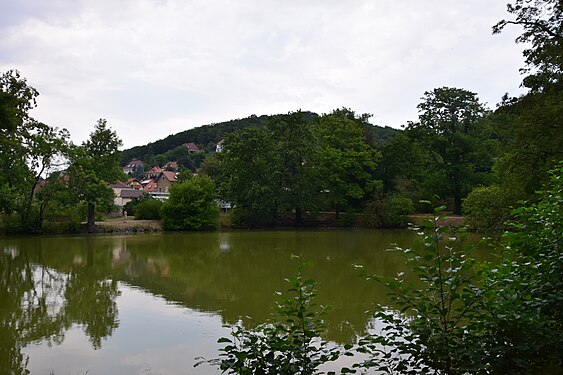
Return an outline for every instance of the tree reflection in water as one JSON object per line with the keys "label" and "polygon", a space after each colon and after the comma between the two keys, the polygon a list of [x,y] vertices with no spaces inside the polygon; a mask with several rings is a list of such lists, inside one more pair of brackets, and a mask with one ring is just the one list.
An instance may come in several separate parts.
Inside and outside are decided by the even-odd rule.
{"label": "tree reflection in water", "polygon": [[28,374],[27,366],[29,358],[22,353],[22,348],[29,344],[47,341],[49,345],[62,343],[66,331],[74,324],[82,325],[86,334],[95,349],[100,349],[102,339],[109,337],[118,326],[116,298],[119,294],[116,281],[107,281],[94,267],[93,245],[89,244],[87,251],[87,261],[85,267],[79,263],[70,267],[67,272],[56,271],[43,263],[41,249],[31,249],[6,246],[0,254],[0,368],[7,369],[9,374]]}

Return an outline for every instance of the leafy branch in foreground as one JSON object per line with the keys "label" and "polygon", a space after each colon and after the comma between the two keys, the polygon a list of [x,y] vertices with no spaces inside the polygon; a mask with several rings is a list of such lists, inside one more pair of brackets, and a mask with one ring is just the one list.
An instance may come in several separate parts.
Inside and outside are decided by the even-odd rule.
{"label": "leafy branch in foreground", "polygon": [[456,244],[457,239],[448,233],[448,228],[439,226],[438,221],[444,216],[440,214],[444,207],[435,208],[435,218],[423,224],[420,234],[424,239],[422,248],[404,249],[396,247],[414,272],[415,282],[409,282],[402,272],[392,279],[368,274],[367,279],[382,283],[388,287],[391,303],[398,311],[379,305],[374,317],[381,326],[381,332],[361,338],[358,344],[358,352],[368,355],[368,360],[353,366],[357,368],[372,368],[385,373],[405,373],[409,374],[430,373],[459,374],[479,372],[481,366],[479,341],[471,329],[472,322],[482,319],[481,310],[478,306],[479,292],[475,284],[474,260],[469,257],[470,249],[464,249]]}
{"label": "leafy branch in foreground", "polygon": [[219,367],[223,373],[234,374],[319,374],[323,373],[317,369],[324,363],[334,361],[339,358],[342,354],[351,355],[350,353],[342,353],[342,349],[331,345],[320,337],[325,332],[325,325],[322,318],[327,310],[325,306],[316,305],[314,301],[317,295],[315,280],[303,278],[303,269],[306,265],[298,256],[292,256],[299,260],[297,277],[286,279],[289,285],[287,293],[275,292],[280,297],[274,308],[274,315],[269,322],[258,325],[254,330],[245,329],[240,321],[231,327],[231,337],[221,337],[218,342],[226,345],[220,349],[219,358],[207,360],[201,358],[193,367],[206,363]]}

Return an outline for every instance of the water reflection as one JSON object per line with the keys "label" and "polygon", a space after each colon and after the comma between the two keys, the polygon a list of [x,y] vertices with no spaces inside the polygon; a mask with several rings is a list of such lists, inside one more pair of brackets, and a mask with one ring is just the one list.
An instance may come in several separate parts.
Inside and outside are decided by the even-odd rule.
{"label": "water reflection", "polygon": [[[19,241],[4,245],[4,250],[0,255],[0,368],[9,369],[15,374],[26,374],[28,359],[20,350],[30,343],[43,341],[50,345],[59,344],[64,341],[65,333],[73,324],[82,326],[94,349],[100,348],[102,340],[111,335],[114,329],[118,327],[115,299],[118,294],[117,287],[114,281],[104,279],[95,265],[94,246],[93,241],[87,241],[87,250],[85,254],[73,253],[73,260],[63,269],[59,270],[47,265],[43,243],[39,241],[28,241],[23,244]],[[82,262],[82,254],[87,261]]]}
{"label": "water reflection", "polygon": [[[232,323],[242,318],[248,326],[252,323],[243,317],[251,315],[257,323],[270,317],[274,291],[287,289],[283,279],[294,274],[296,266],[289,255],[300,254],[315,265],[306,272],[319,282],[319,303],[333,306],[326,320],[328,328],[327,339],[340,343],[347,343],[366,332],[369,317],[364,313],[373,303],[385,301],[385,290],[360,278],[351,265],[358,263],[364,264],[374,273],[390,275],[406,270],[401,258],[384,250],[394,243],[407,247],[415,236],[409,231],[339,231],[317,232],[302,231],[272,232],[250,232],[171,234],[166,233],[136,236],[53,238],[42,237],[11,239],[0,239],[0,342],[0,368],[10,368],[14,374],[27,373],[28,359],[21,350],[32,343],[37,345],[27,351],[35,353],[42,344],[59,345],[65,341],[65,335],[74,335],[77,329],[82,330],[93,351],[103,352],[104,341],[112,342],[112,352],[119,352],[115,345],[123,339],[122,346],[133,348],[142,340],[155,342],[151,352],[161,352],[157,345],[166,346],[171,337],[156,339],[150,324],[137,324],[136,333],[128,326],[134,320],[165,324],[168,313],[179,314],[172,325],[184,325],[190,318],[200,326],[213,323],[215,328],[206,330],[207,336],[182,337],[183,346],[191,340],[196,355],[215,356],[214,343],[222,323]],[[152,310],[150,299],[135,310],[131,310],[131,297],[139,294],[160,298],[173,306],[169,309],[161,306]],[[207,345],[212,352],[200,352]],[[119,310],[127,311],[124,318]],[[187,307],[190,311],[177,313]]]}

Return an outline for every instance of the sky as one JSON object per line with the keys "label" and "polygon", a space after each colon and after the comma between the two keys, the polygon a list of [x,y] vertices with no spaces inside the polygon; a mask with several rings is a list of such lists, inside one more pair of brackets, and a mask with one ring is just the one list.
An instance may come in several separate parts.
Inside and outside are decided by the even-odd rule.
{"label": "sky", "polygon": [[96,0],[0,0],[0,73],[16,68],[40,94],[37,107],[30,113],[34,118],[52,126],[69,129],[73,143],[85,142],[99,118],[104,118],[123,141],[125,148],[142,145],[194,127],[256,115],[285,113],[302,109],[322,114],[346,106],[358,113],[371,113],[373,124],[398,128],[418,118],[417,106],[425,92],[442,86],[462,88],[477,93],[481,101],[493,110],[505,92],[515,96],[523,93],[519,69],[523,67],[522,46],[513,42],[521,30],[510,26],[501,35],[492,35],[491,26],[507,16],[505,0]]}

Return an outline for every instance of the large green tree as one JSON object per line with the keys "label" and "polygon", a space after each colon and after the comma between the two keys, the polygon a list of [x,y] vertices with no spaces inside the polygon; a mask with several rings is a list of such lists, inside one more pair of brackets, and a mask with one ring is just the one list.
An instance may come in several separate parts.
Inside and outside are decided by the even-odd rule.
{"label": "large green tree", "polygon": [[318,184],[317,179],[318,174],[313,164],[313,153],[315,149],[310,124],[306,119],[303,112],[298,111],[282,116],[278,116],[268,125],[274,141],[274,150],[279,159],[278,169],[273,172],[280,177],[281,204],[284,211],[294,211],[294,224],[298,226],[302,225],[304,212],[317,209]]}
{"label": "large green tree", "polygon": [[41,180],[56,168],[60,166],[67,149],[69,133],[66,129],[60,130],[35,120],[28,112],[36,106],[37,90],[27,84],[26,79],[22,77],[18,71],[10,70],[0,76],[0,130],[3,134],[0,138],[0,211],[6,213],[17,211],[20,215],[22,231],[40,230],[41,218],[36,213],[35,196]]}
{"label": "large green tree", "polygon": [[329,208],[336,210],[337,215],[341,211],[351,208],[359,208],[379,184],[374,179],[374,172],[381,154],[367,144],[364,135],[364,130],[361,125],[362,117],[355,118],[353,112],[337,110],[332,113],[321,117],[318,124],[314,126],[314,134],[318,143],[318,148],[316,152],[315,168],[322,178],[319,182],[319,190]]}
{"label": "large green tree", "polygon": [[281,207],[281,178],[278,167],[281,163],[280,156],[276,153],[274,140],[270,132],[263,128],[258,129],[245,129],[241,132],[231,133],[225,137],[224,149],[221,155],[221,168],[222,181],[220,193],[221,197],[235,205],[236,209],[254,216],[259,216],[261,222],[275,222],[280,215]]}
{"label": "large green tree", "polygon": [[118,149],[123,144],[115,132],[108,127],[106,119],[99,119],[89,139],[80,146],[74,148],[71,157],[71,164],[69,168],[70,184],[78,199],[86,203],[88,209],[87,214],[87,229],[89,233],[95,232],[95,206],[110,208],[113,203],[113,192],[109,185],[124,177],[123,173],[119,166],[120,155]]}
{"label": "large green tree", "polygon": [[408,125],[406,130],[413,141],[420,142],[426,149],[432,160],[432,169],[443,177],[437,180],[453,199],[454,203],[453,211],[457,214],[461,214],[462,200],[473,187],[484,181],[492,166],[492,152],[488,145],[489,135],[484,117],[487,111],[484,105],[480,103],[475,93],[462,89],[457,88],[441,87],[425,93],[419,106],[419,121]]}

